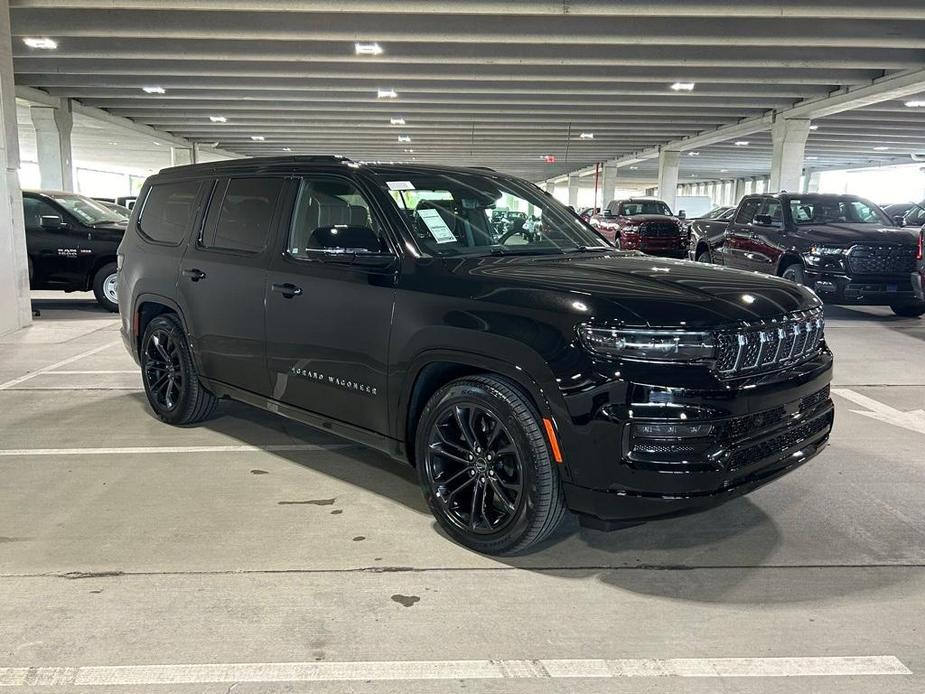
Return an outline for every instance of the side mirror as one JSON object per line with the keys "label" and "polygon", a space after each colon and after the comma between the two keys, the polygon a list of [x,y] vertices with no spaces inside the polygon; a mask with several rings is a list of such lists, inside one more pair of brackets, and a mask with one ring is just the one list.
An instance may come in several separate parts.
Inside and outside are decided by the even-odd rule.
{"label": "side mirror", "polygon": [[686,211],[684,210],[679,210],[678,215],[677,213],[678,218],[682,220],[686,219]]}
{"label": "side mirror", "polygon": [[893,217],[893,221],[896,226],[902,227],[906,227],[905,217],[902,215],[897,215]]}
{"label": "side mirror", "polygon": [[780,223],[775,221],[770,215],[764,214],[760,214],[755,216],[754,223],[759,226],[772,227],[779,227],[782,225]]}
{"label": "side mirror", "polygon": [[66,229],[67,226],[62,217],[58,215],[43,215],[41,218],[41,228],[48,231],[60,231]]}
{"label": "side mirror", "polygon": [[608,208],[604,208],[602,211],[602,216],[605,218],[610,218],[614,217],[613,212]]}

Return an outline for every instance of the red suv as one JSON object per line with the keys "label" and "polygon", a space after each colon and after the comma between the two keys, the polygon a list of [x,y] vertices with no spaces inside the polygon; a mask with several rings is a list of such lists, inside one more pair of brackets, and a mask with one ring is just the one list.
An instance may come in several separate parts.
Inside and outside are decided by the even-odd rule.
{"label": "red suv", "polygon": [[648,254],[667,257],[682,258],[687,256],[689,234],[683,227],[680,218],[674,215],[665,202],[651,198],[632,198],[612,201],[600,213],[591,217],[590,224],[601,234],[624,250],[639,250]]}

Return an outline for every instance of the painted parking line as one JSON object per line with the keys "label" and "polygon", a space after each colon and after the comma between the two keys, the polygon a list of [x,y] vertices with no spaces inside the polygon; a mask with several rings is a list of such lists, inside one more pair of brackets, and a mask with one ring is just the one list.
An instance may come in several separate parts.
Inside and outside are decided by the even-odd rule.
{"label": "painted parking line", "polygon": [[183,446],[141,447],[60,448],[46,448],[4,449],[0,450],[0,457],[57,456],[147,455],[158,454],[201,453],[279,452],[292,452],[338,450],[358,446],[348,443],[336,444],[287,444],[241,445]]}
{"label": "painted parking line", "polygon": [[925,434],[925,410],[920,409],[908,411],[899,410],[879,401],[850,389],[842,388],[833,388],[832,393],[859,406],[864,409],[851,409],[854,413],[916,432]]}
{"label": "painted parking line", "polygon": [[690,678],[769,677],[830,677],[911,675],[911,671],[895,656],[857,656],[849,657],[737,658],[579,660],[480,660],[325,662],[199,664],[66,667],[0,667],[0,686],[12,687],[35,686],[140,686],[246,682],[255,683],[355,681],[475,680],[492,679],[636,678],[663,677]]}
{"label": "painted parking line", "polygon": [[31,372],[24,375],[1,384],[0,385],[0,391],[9,389],[37,376],[54,370],[93,355],[120,344],[118,340],[87,351]]}
{"label": "painted parking line", "polygon": [[58,375],[124,375],[128,374],[133,375],[141,375],[140,369],[131,370],[56,370],[49,372],[45,372],[45,375],[53,374]]}

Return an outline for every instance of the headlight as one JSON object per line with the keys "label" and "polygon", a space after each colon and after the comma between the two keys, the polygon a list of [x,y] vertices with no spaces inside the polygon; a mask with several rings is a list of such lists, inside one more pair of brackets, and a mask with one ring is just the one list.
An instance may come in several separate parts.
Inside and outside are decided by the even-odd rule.
{"label": "headlight", "polygon": [[580,329],[580,334],[583,344],[590,350],[596,353],[611,356],[651,361],[691,362],[715,358],[715,341],[712,333],[669,330],[649,330],[600,328],[583,325]]}
{"label": "headlight", "polygon": [[820,245],[816,245],[811,248],[811,255],[829,255],[842,256],[847,254],[850,249],[831,246]]}

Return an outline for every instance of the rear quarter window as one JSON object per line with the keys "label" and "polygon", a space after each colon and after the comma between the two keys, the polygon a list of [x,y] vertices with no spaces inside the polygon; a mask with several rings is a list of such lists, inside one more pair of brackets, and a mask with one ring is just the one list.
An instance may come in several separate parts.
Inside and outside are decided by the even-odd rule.
{"label": "rear quarter window", "polygon": [[203,183],[199,181],[187,181],[183,182],[156,184],[151,186],[145,199],[137,223],[140,235],[153,242],[174,246],[179,245],[188,235],[197,212],[197,205]]}

